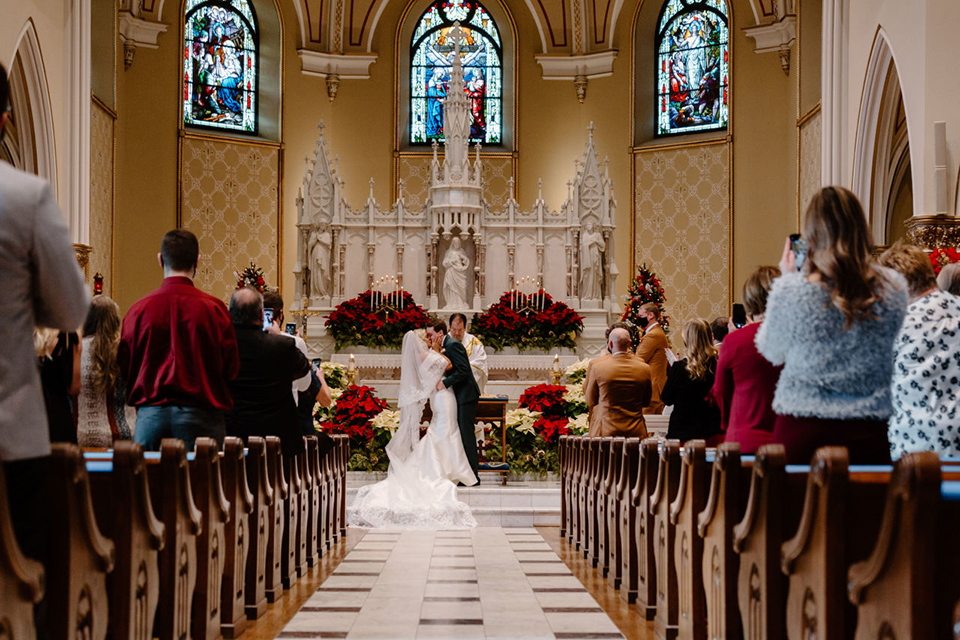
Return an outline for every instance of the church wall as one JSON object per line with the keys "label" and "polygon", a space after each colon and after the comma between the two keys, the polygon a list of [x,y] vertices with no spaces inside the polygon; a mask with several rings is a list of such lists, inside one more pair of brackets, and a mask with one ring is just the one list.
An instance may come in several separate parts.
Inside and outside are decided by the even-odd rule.
{"label": "church wall", "polygon": [[89,273],[91,282],[94,275],[99,272],[104,278],[104,294],[114,296],[113,262],[114,258],[114,204],[115,194],[114,187],[115,115],[95,101],[91,108],[91,124],[90,133],[91,141],[90,198],[90,224],[89,243],[92,249],[89,261]]}

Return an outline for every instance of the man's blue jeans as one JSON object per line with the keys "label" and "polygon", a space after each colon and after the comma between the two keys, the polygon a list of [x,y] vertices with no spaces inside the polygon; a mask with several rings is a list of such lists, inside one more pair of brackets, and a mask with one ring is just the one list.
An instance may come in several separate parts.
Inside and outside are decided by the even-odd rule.
{"label": "man's blue jeans", "polygon": [[199,437],[213,438],[217,443],[218,447],[222,449],[225,435],[225,423],[223,414],[219,411],[203,408],[169,405],[162,406],[147,406],[138,408],[134,440],[147,451],[159,451],[162,438],[173,438],[183,440],[188,451],[195,449],[195,440]]}

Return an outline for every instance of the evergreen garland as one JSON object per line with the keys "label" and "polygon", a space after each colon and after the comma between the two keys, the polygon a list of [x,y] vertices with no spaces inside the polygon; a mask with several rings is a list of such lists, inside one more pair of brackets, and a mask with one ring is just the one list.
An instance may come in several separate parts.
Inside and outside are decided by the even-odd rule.
{"label": "evergreen garland", "polygon": [[666,300],[665,292],[656,274],[643,263],[638,267],[636,276],[628,289],[629,301],[624,311],[621,319],[635,326],[639,326],[637,322],[641,305],[648,303],[655,303],[658,309],[659,323],[665,333],[669,333],[669,317],[665,311],[664,304]]}

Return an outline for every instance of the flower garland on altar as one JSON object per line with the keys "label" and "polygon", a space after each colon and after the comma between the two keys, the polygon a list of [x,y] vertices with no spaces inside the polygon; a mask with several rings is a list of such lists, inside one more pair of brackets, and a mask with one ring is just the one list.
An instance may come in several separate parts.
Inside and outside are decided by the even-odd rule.
{"label": "flower garland on altar", "polygon": [[[628,289],[628,303],[623,312],[621,319],[636,326],[641,305],[648,303],[653,303],[658,307],[659,323],[665,333],[669,333],[669,317],[666,313],[664,305],[667,299],[663,288],[657,275],[643,263],[638,267],[636,276]],[[637,336],[633,336],[635,345]]]}
{"label": "flower garland on altar", "polygon": [[421,306],[416,303],[410,293],[403,290],[389,294],[371,291],[362,292],[356,297],[340,304],[326,317],[325,326],[333,337],[337,350],[353,345],[375,348],[399,349],[402,345],[403,336],[407,331],[424,327],[431,321]]}
{"label": "flower garland on altar", "polygon": [[514,290],[504,293],[499,300],[482,313],[474,317],[470,330],[486,347],[500,351],[508,347],[514,347],[520,350],[539,349],[547,351],[558,348],[575,348],[577,338],[583,329],[583,318],[567,305],[554,299],[541,289],[538,293],[527,295]]}
{"label": "flower garland on altar", "polygon": [[938,276],[942,268],[949,264],[960,262],[960,251],[952,247],[950,248],[938,248],[933,250],[930,254],[931,265]]}
{"label": "flower garland on altar", "polygon": [[237,278],[237,289],[241,289],[245,286],[250,286],[254,288],[262,294],[267,291],[267,286],[262,268],[258,267],[254,262],[250,262],[249,266],[239,271],[234,272]]}

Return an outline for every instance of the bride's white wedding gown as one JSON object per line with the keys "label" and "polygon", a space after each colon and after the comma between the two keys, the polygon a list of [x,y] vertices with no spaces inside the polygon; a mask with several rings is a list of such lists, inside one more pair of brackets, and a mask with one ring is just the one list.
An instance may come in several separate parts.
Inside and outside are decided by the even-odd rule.
{"label": "bride's white wedding gown", "polygon": [[[368,528],[419,529],[471,528],[477,526],[469,506],[457,499],[457,481],[470,486],[477,482],[465,454],[457,421],[457,404],[453,390],[433,391],[446,366],[446,360],[435,353],[427,350],[419,337],[409,333],[423,348],[405,337],[400,396],[401,424],[386,448],[391,462],[386,480],[360,488],[354,501],[348,509],[348,524]],[[419,418],[428,395],[433,415],[427,434],[419,440]],[[411,381],[410,367],[416,369],[415,383]]]}

